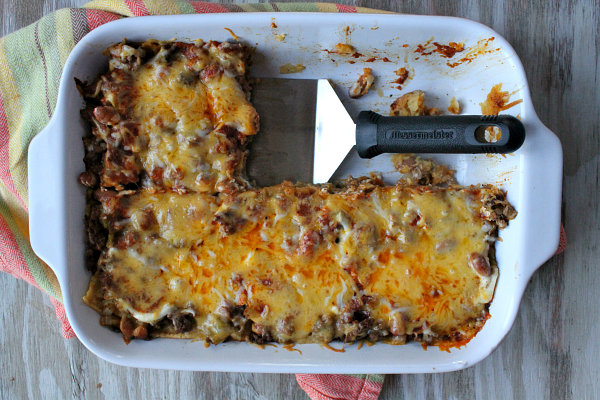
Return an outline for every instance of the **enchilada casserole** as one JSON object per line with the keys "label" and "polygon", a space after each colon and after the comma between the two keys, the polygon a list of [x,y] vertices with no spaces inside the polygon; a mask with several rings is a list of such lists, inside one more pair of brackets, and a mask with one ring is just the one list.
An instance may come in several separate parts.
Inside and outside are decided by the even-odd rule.
{"label": "enchilada casserole", "polygon": [[84,139],[86,171],[79,178],[87,188],[87,264],[93,275],[84,301],[101,315],[100,323],[121,332],[125,341],[160,337],[201,339],[215,344],[230,340],[264,343],[328,343],[332,341],[383,340],[397,345],[413,340],[446,348],[464,344],[474,337],[487,320],[498,272],[493,250],[497,234],[516,214],[502,191],[490,185],[458,186],[449,169],[415,157],[396,157],[396,167],[405,176],[394,186],[385,186],[377,174],[331,184],[315,185],[287,182],[268,187],[254,187],[244,174],[246,147],[251,137],[258,132],[258,116],[250,103],[246,71],[249,49],[237,43],[199,41],[192,43],[148,41],[141,43],[122,42],[107,49],[109,71],[90,84],[77,83],[87,104],[82,113],[92,129]]}

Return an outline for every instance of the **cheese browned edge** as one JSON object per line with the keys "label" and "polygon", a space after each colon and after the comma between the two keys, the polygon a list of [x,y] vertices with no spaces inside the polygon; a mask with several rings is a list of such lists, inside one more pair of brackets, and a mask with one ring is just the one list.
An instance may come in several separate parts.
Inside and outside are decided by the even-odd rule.
{"label": "cheese browned edge", "polygon": [[[86,96],[88,116],[92,115],[94,135],[86,137],[86,170],[81,179],[89,187],[86,220],[88,239],[88,267],[94,272],[84,301],[101,314],[101,324],[121,331],[125,340],[159,337],[200,338],[214,344],[227,340],[291,343],[326,343],[338,339],[349,343],[363,338],[370,341],[385,340],[396,345],[413,339],[446,348],[467,343],[485,324],[498,273],[493,251],[497,232],[516,214],[501,191],[491,186],[461,187],[453,183],[451,171],[424,160],[402,157],[396,168],[408,175],[395,186],[384,186],[378,177],[351,179],[336,185],[304,185],[287,182],[267,188],[251,188],[242,178],[243,162],[231,176],[236,188],[213,192],[203,187],[180,189],[174,185],[143,184],[141,189],[127,190],[128,185],[102,185],[108,158],[88,144],[106,146],[97,130],[95,97]],[[169,43],[168,48],[186,47],[181,44]],[[193,155],[202,162],[203,152]]]}

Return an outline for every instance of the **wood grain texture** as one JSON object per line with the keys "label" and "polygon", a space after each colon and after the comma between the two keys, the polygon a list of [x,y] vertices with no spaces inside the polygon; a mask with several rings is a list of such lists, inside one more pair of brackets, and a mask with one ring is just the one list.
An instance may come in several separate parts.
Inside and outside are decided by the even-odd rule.
{"label": "wood grain texture", "polygon": [[[380,399],[599,399],[600,346],[595,330],[600,324],[600,279],[596,270],[600,260],[600,116],[600,5],[597,0],[509,1],[461,0],[453,2],[442,0],[371,0],[349,1],[339,0],[340,3],[377,8],[406,13],[452,15],[477,20],[495,29],[511,43],[524,63],[535,107],[542,121],[562,139],[564,153],[564,219],[569,245],[565,253],[552,259],[537,271],[526,290],[516,322],[508,336],[490,357],[473,367],[455,373],[387,376]],[[96,358],[76,340],[64,340],[50,303],[39,291],[7,275],[0,274],[0,399],[36,399],[82,398],[91,399],[143,398],[154,399],[306,399],[304,392],[297,386],[293,375],[275,374],[203,373],[146,370],[118,367]],[[35,21],[44,14],[60,7],[82,5],[83,1],[4,0],[0,5],[0,26],[3,35]]]}

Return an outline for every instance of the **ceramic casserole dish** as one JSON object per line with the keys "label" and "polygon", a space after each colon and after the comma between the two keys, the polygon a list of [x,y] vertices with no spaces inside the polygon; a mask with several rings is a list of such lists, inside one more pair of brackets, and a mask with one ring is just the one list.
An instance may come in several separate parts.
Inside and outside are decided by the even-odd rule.
{"label": "ceramic casserole dish", "polygon": [[[404,15],[281,13],[243,13],[129,18],[109,23],[92,31],[79,42],[70,55],[64,68],[55,112],[48,126],[31,141],[28,159],[29,177],[30,236],[33,249],[54,271],[61,285],[67,316],[80,341],[95,354],[111,362],[127,366],[168,369],[291,373],[419,373],[457,370],[474,364],[489,355],[511,328],[529,278],[556,250],[559,238],[562,166],[562,151],[558,138],[541,123],[534,111],[523,67],[511,46],[494,31],[478,23],[458,18]],[[330,78],[352,116],[365,108],[386,114],[395,98],[411,90],[421,89],[427,93],[429,105],[446,110],[452,96],[461,102],[464,114],[480,114],[480,106],[493,86],[500,83],[513,99],[523,101],[504,112],[521,118],[527,132],[525,143],[517,152],[507,155],[435,155],[435,159],[455,169],[459,184],[491,183],[505,190],[518,215],[501,234],[496,245],[499,277],[490,310],[491,317],[475,338],[463,347],[444,351],[432,346],[425,351],[418,342],[396,347],[382,343],[369,346],[345,345],[345,352],[335,352],[316,344],[297,345],[298,352],[268,346],[263,349],[248,343],[229,342],[206,348],[202,341],[162,339],[124,343],[121,335],[99,325],[97,313],[82,302],[91,275],[84,267],[84,224],[85,190],[78,182],[78,175],[84,170],[82,137],[87,128],[79,113],[83,103],[73,78],[90,81],[106,69],[105,48],[125,38],[135,41],[148,39],[209,40],[232,40],[230,30],[256,50],[250,75],[254,77],[280,77],[279,67],[287,63],[305,65],[303,72],[284,76],[288,78]],[[371,171],[380,171],[390,184],[396,179],[389,156],[383,155],[370,160],[349,158],[340,174],[364,175]],[[358,101],[347,98],[347,89],[366,65],[378,76],[376,90]],[[363,54],[352,63],[328,51],[341,42],[349,42]],[[465,43],[463,54],[448,58],[437,52],[428,53],[435,43]],[[397,89],[394,71],[405,65],[412,72],[412,78]]]}

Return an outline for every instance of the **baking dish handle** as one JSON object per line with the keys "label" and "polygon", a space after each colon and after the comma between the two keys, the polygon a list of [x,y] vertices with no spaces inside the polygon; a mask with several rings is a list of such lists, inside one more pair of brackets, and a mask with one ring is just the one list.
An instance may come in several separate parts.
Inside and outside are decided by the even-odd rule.
{"label": "baking dish handle", "polygon": [[61,206],[64,201],[65,160],[59,157],[61,146],[65,145],[63,136],[55,134],[60,128],[56,118],[52,118],[46,127],[31,140],[28,150],[29,227],[30,239],[32,248],[36,254],[52,268],[60,282],[66,270],[66,248],[62,247],[66,242],[65,215],[65,207]]}
{"label": "baking dish handle", "polygon": [[526,144],[532,156],[527,158],[525,169],[527,174],[523,183],[522,192],[531,198],[523,203],[529,208],[522,213],[528,215],[525,227],[523,260],[523,270],[528,278],[543,264],[554,255],[558,247],[560,235],[562,194],[563,156],[560,139],[538,119],[538,123],[533,123],[528,126],[528,137]]}

